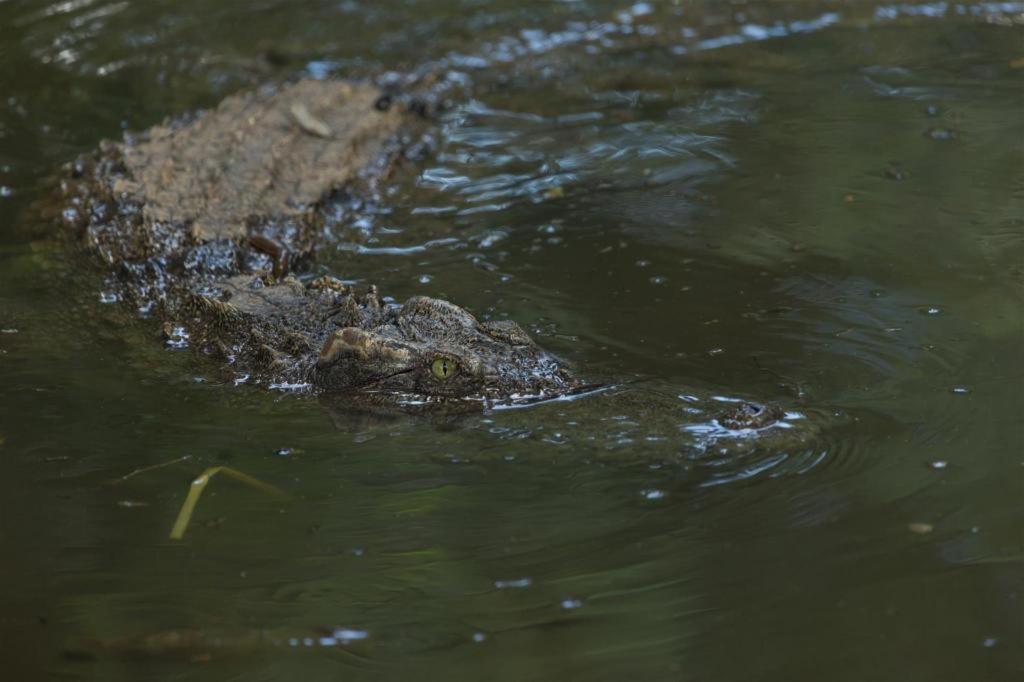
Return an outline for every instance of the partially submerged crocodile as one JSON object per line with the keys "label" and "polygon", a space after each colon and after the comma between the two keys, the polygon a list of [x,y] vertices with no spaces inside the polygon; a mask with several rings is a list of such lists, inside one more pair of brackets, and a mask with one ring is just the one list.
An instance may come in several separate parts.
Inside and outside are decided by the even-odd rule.
{"label": "partially submerged crocodile", "polygon": [[[296,273],[322,240],[327,212],[338,210],[338,193],[370,195],[411,147],[422,103],[384,94],[370,83],[304,80],[227,98],[214,110],[160,125],[118,143],[104,142],[95,154],[71,164],[61,187],[64,222],[78,231],[114,273],[119,295],[161,322],[169,345],[190,345],[227,362],[238,380],[411,403],[451,402],[478,404],[542,399],[582,391],[588,387],[512,321],[482,321],[452,302],[416,296],[402,305],[385,303],[373,287],[360,292],[332,277],[303,278]],[[723,423],[743,427],[769,425],[782,414],[773,408],[745,404],[723,417]]]}
{"label": "partially submerged crocodile", "polygon": [[413,401],[456,400],[483,401],[546,397],[577,390],[582,384],[513,321],[479,321],[470,312],[443,300],[416,296],[402,305],[386,304],[373,286],[361,293],[332,277],[299,278],[295,269],[322,240],[326,199],[339,192],[371,193],[407,150],[419,105],[404,105],[369,84],[306,80],[228,98],[214,110],[157,127],[119,143],[104,143],[96,155],[75,162],[62,186],[65,222],[80,230],[89,246],[114,270],[121,294],[144,313],[161,319],[169,344],[194,346],[229,363],[236,377],[276,386],[307,387],[313,390],[384,395]]}

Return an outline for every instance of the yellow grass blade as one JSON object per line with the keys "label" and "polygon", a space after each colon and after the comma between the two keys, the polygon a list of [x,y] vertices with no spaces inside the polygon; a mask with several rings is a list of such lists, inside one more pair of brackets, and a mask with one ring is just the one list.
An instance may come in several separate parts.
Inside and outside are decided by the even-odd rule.
{"label": "yellow grass blade", "polygon": [[170,540],[180,540],[184,536],[196,506],[203,491],[214,475],[221,473],[247,484],[256,489],[276,497],[287,499],[287,494],[274,486],[263,482],[235,469],[224,466],[209,467],[192,481],[188,494],[180,510],[170,534]]}

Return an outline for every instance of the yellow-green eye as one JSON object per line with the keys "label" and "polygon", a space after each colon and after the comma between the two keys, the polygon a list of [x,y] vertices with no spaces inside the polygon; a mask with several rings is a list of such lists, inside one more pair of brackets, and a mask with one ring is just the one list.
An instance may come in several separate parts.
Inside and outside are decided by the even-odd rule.
{"label": "yellow-green eye", "polygon": [[445,357],[439,357],[433,361],[431,368],[433,375],[440,380],[446,380],[455,374],[457,370],[457,363],[452,359]]}

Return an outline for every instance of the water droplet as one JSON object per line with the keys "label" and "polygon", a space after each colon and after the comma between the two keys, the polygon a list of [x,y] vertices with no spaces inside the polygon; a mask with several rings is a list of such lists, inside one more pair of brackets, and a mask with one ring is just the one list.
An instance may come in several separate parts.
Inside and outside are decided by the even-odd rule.
{"label": "water droplet", "polygon": [[183,349],[189,347],[189,335],[185,328],[178,326],[165,330],[166,337],[165,344],[168,348],[177,349]]}

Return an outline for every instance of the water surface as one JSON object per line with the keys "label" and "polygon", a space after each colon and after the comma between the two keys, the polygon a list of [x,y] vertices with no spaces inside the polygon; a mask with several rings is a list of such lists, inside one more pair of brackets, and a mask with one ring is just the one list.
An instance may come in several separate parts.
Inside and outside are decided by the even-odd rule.
{"label": "water surface", "polygon": [[[1024,6],[1018,3],[411,2],[31,2],[0,4],[0,541],[0,659],[10,679],[286,680],[304,678],[575,680],[1018,679],[1024,669],[1024,430],[1020,424],[1024,347]],[[364,77],[428,68],[447,70],[458,85],[438,125],[436,155],[396,179],[379,205],[333,235],[316,265],[401,299],[417,294],[447,297],[482,316],[514,318],[586,376],[618,387],[588,398],[453,420],[355,415],[312,397],[224,383],[214,367],[186,352],[164,349],[151,324],[115,304],[102,304],[103,276],[40,216],[56,168],[100,142],[264,82],[293,76]],[[706,416],[716,401],[743,397],[784,403],[811,436],[721,440]],[[294,499],[284,504],[223,479],[212,483],[183,542],[166,539],[192,476],[224,463],[285,489]],[[129,638],[189,631],[207,638],[178,655],[128,656]]]}

